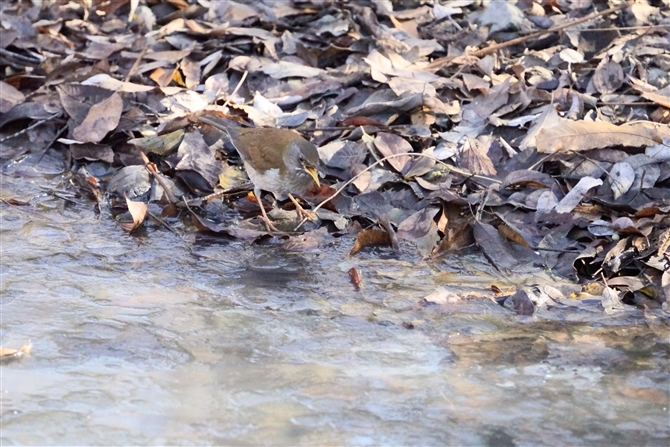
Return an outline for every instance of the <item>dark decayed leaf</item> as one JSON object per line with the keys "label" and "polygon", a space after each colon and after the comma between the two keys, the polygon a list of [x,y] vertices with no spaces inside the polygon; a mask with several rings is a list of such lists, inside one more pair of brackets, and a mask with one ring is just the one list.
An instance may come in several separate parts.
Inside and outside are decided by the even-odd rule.
{"label": "dark decayed leaf", "polygon": [[208,183],[210,188],[213,188],[217,183],[222,170],[222,164],[215,158],[213,153],[207,145],[198,130],[194,130],[186,135],[179,146],[178,153],[180,160],[175,169],[179,171],[194,171],[203,177]]}
{"label": "dark decayed leaf", "polygon": [[334,153],[327,163],[330,167],[342,169],[352,173],[354,168],[363,166],[363,164],[369,152],[366,146],[357,142],[346,141],[340,150]]}
{"label": "dark decayed leaf", "polygon": [[435,224],[433,220],[435,216],[439,211],[439,208],[434,208],[430,207],[416,212],[399,224],[397,234],[398,238],[411,241],[415,241],[427,235],[431,229],[431,224]]}
{"label": "dark decayed leaf", "polygon": [[84,144],[70,144],[70,151],[74,159],[83,159],[91,161],[99,160],[104,161],[110,164],[114,163],[114,153],[109,145],[88,143]]}
{"label": "dark decayed leaf", "polygon": [[147,194],[151,188],[150,177],[149,173],[143,165],[126,166],[119,171],[110,179],[107,190],[109,192],[121,196],[126,196],[130,200],[134,200]]}
{"label": "dark decayed leaf", "polygon": [[129,143],[134,145],[146,153],[151,152],[163,156],[167,156],[171,154],[173,150],[177,148],[181,143],[184,137],[185,131],[180,129],[166,134],[132,139],[128,140]]}
{"label": "dark decayed leaf", "polygon": [[550,188],[555,184],[555,180],[549,175],[541,172],[530,170],[517,170],[519,171],[514,171],[508,174],[502,182],[501,187],[504,188],[514,188],[530,186],[536,188]]}
{"label": "dark decayed leaf", "polygon": [[4,82],[0,81],[0,91],[3,93],[0,96],[0,113],[5,113],[12,109],[15,106],[24,102],[26,97],[18,90],[11,85]]}
{"label": "dark decayed leaf", "polygon": [[69,116],[75,123],[80,124],[86,119],[90,109],[93,105],[98,104],[112,96],[114,91],[99,87],[90,85],[72,84],[65,84],[57,87],[61,103],[63,107]]}
{"label": "dark decayed leaf", "polygon": [[516,292],[515,294],[505,300],[504,306],[516,312],[518,315],[529,316],[533,315],[535,308],[528,294],[525,290],[521,289]]}
{"label": "dark decayed leaf", "polygon": [[608,94],[617,91],[623,83],[624,79],[623,69],[619,63],[606,57],[601,62],[596,69],[593,79],[594,84],[597,90],[602,94]]}
{"label": "dark decayed leaf", "polygon": [[505,270],[509,269],[518,272],[535,270],[535,265],[542,264],[539,256],[529,248],[506,240],[493,226],[485,223],[475,221],[472,223],[473,233],[476,241],[485,256],[494,266],[500,270]]}

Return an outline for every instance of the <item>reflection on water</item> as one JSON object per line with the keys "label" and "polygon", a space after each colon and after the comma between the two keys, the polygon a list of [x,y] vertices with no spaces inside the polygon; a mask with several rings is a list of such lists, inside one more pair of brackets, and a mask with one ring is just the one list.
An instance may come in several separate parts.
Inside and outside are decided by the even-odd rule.
{"label": "reflection on water", "polygon": [[[541,318],[521,319],[484,297],[445,306],[421,306],[419,300],[440,285],[462,281],[467,289],[485,288],[499,279],[470,275],[460,263],[485,265],[481,260],[457,258],[436,266],[414,261],[385,259],[366,252],[352,259],[346,255],[351,241],[338,241],[326,251],[296,254],[278,249],[188,235],[183,239],[150,222],[143,237],[128,236],[106,216],[95,215],[90,204],[74,204],[46,197],[5,167],[1,197],[57,203],[46,209],[1,204],[2,272],[2,345],[18,347],[32,340],[32,357],[2,365],[2,445],[232,444],[239,445],[669,445],[668,325],[649,326],[640,312],[622,315],[588,314],[592,321],[566,322],[564,313],[546,311]],[[346,272],[352,265],[363,271],[364,289],[355,293]]]}

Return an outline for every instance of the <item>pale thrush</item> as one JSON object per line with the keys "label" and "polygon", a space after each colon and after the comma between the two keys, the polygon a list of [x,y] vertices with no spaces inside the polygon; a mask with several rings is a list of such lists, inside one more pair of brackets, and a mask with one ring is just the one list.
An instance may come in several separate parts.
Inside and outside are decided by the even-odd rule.
{"label": "pale thrush", "polygon": [[200,121],[227,133],[243,162],[247,173],[254,186],[254,193],[259,202],[264,222],[269,230],[277,230],[268,218],[261,201],[260,190],[272,192],[277,200],[290,199],[295,205],[299,215],[311,217],[311,213],[304,210],[294,197],[294,195],[302,196],[315,184],[320,187],[319,174],[320,160],[316,147],[294,131],[274,128],[246,128],[229,126],[218,117],[209,115],[200,117]]}

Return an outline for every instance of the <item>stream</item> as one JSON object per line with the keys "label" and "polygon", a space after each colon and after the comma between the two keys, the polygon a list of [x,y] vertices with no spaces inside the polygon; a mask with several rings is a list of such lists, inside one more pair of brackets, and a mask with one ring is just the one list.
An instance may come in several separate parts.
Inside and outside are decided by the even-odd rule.
{"label": "stream", "polygon": [[[314,251],[288,252],[276,241],[255,244],[186,230],[175,220],[173,233],[149,218],[138,234],[127,235],[106,212],[96,213],[93,203],[63,193],[67,179],[58,167],[61,160],[49,153],[36,165],[35,154],[3,165],[1,196],[1,345],[16,348],[32,342],[32,354],[1,365],[1,444],[6,445],[370,445],[527,446],[531,445],[666,446],[670,444],[670,345],[667,316],[660,311],[652,322],[636,309],[607,314],[600,309],[546,309],[532,317],[520,317],[489,298],[491,285],[512,286],[473,251],[437,262],[425,262],[408,247],[398,257],[385,250],[366,250],[351,258],[352,237],[334,238]],[[421,299],[442,286],[471,297],[437,305]],[[361,271],[363,284],[357,292],[346,273],[353,266]],[[543,281],[540,274],[518,280],[528,285]],[[10,199],[29,202],[28,206],[13,205]]]}

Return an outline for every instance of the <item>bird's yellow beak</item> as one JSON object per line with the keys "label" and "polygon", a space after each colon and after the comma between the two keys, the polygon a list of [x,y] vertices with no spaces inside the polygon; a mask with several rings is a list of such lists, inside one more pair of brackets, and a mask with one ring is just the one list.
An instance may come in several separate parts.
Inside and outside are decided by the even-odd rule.
{"label": "bird's yellow beak", "polygon": [[318,186],[320,187],[319,175],[317,169],[313,167],[304,167],[305,171],[313,178],[317,185]]}

